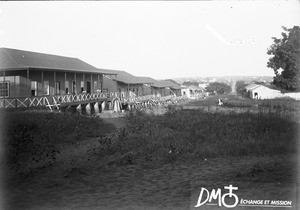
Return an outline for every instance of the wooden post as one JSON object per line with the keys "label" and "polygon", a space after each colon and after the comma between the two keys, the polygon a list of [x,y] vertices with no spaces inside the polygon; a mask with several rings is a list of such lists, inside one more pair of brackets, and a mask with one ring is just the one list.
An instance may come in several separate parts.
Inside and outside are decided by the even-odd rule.
{"label": "wooden post", "polygon": [[[99,89],[100,81],[99,74],[97,75],[98,79],[97,89]],[[102,90],[100,86],[101,91],[102,93]]]}
{"label": "wooden post", "polygon": [[101,93],[103,90],[103,75],[101,75],[100,87]]}
{"label": "wooden post", "polygon": [[42,95],[44,95],[44,70],[42,70],[41,75],[42,89]]}
{"label": "wooden post", "polygon": [[31,90],[31,85],[29,81],[30,73],[28,68],[27,70],[27,85],[29,86],[28,90],[29,88],[29,97],[31,96],[31,92],[30,94]]}
{"label": "wooden post", "polygon": [[91,115],[91,107],[90,103],[88,103],[85,108],[86,110],[87,115]]}
{"label": "wooden post", "polygon": [[127,84],[127,94],[126,94],[129,100],[129,84]]}
{"label": "wooden post", "polygon": [[83,90],[85,90],[85,74],[83,72]]}
{"label": "wooden post", "polygon": [[98,100],[94,105],[94,111],[96,115],[99,114],[99,105]]}
{"label": "wooden post", "polygon": [[[3,72],[3,80],[4,84],[3,85],[5,84],[5,69]],[[3,104],[4,110],[5,108],[5,94],[4,97]]]}
{"label": "wooden post", "polygon": [[90,86],[91,89],[91,93],[90,94],[94,92],[95,92],[94,89],[93,79],[93,75],[91,73],[91,83],[90,81],[91,85],[90,83],[91,87]]}
{"label": "wooden post", "polygon": [[[77,87],[77,83],[76,79],[77,81],[76,74],[75,72],[74,75],[75,85],[74,94],[77,94],[77,89],[76,91]],[[73,87],[73,82],[72,84],[72,89]]]}
{"label": "wooden post", "polygon": [[[67,73],[65,73],[64,82],[65,94],[67,94],[66,89],[66,85],[67,77]],[[69,88],[68,86],[68,90],[69,92]]]}
{"label": "wooden post", "polygon": [[58,94],[57,93],[56,82],[56,71],[54,71],[54,95]]}

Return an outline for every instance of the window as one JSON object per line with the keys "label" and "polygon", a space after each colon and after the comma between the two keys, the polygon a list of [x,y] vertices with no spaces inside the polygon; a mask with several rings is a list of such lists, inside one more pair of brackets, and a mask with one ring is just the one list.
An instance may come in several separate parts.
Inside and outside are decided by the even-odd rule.
{"label": "window", "polygon": [[50,90],[49,81],[44,81],[44,95],[49,95],[50,94]]}
{"label": "window", "polygon": [[31,96],[37,96],[37,81],[31,81]]}
{"label": "window", "polygon": [[100,90],[102,91],[102,86],[103,88],[102,83],[103,82],[100,82],[99,85]]}
{"label": "window", "polygon": [[88,81],[85,83],[87,84],[86,89],[86,93],[91,93],[91,83],[92,82]]}
{"label": "window", "polygon": [[85,91],[84,90],[84,81],[81,81],[81,92]]}
{"label": "window", "polygon": [[60,81],[56,81],[56,94],[60,94],[61,87],[60,86]]}
{"label": "window", "polygon": [[0,98],[9,98],[9,86],[10,86],[9,82],[0,82]]}
{"label": "window", "polygon": [[94,91],[95,93],[98,89],[98,82],[96,81],[94,81]]}
{"label": "window", "polygon": [[72,94],[77,94],[76,87],[76,82],[74,80],[72,83]]}

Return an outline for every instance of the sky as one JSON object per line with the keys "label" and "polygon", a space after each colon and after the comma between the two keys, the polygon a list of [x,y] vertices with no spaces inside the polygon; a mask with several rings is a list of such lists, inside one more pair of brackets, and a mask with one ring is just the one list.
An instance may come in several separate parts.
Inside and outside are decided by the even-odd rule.
{"label": "sky", "polygon": [[182,77],[235,76],[274,76],[273,70],[267,67],[268,56],[267,50],[273,42],[272,37],[281,37],[282,26],[290,28],[296,25],[300,25],[300,6],[299,1],[285,1],[278,0],[274,1],[142,1],[87,1],[68,2],[64,1],[40,2],[0,2],[0,47],[4,47],[59,55],[78,58],[98,68],[124,70],[136,76],[147,76],[157,79],[177,78]]}

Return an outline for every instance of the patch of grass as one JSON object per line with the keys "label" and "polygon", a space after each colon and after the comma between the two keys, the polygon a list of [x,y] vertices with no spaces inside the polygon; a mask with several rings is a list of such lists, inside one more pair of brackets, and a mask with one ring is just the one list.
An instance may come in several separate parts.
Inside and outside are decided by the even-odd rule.
{"label": "patch of grass", "polygon": [[273,155],[291,153],[295,153],[297,146],[297,132],[298,124],[280,116],[275,113],[258,114],[250,113],[233,113],[229,114],[215,113],[211,113],[198,110],[186,110],[170,108],[166,114],[161,116],[150,115],[140,111],[127,116],[127,123],[125,127],[119,130],[117,134],[107,137],[99,139],[99,147],[94,150],[95,154],[99,157],[110,156],[110,162],[117,165],[138,164],[145,166],[151,166],[178,161],[188,161],[216,157],[234,157],[253,155],[257,156],[264,155]]}
{"label": "patch of grass", "polygon": [[71,144],[88,137],[98,137],[103,136],[110,132],[114,129],[112,125],[106,124],[100,118],[77,115],[65,113],[52,113],[44,111],[25,111],[23,112],[18,112],[2,113],[1,117],[3,126],[0,133],[2,157],[2,164],[6,165],[15,172],[20,173],[32,170],[33,168],[42,167],[53,164],[55,161],[55,156],[59,151],[59,144]]}
{"label": "patch of grass", "polygon": [[207,99],[203,100],[197,100],[189,102],[188,105],[197,106],[204,106],[208,107],[213,106],[217,106],[218,104],[218,99],[222,99],[225,107],[227,107],[246,108],[244,107],[255,109],[258,107],[265,109],[272,109],[284,111],[299,111],[300,109],[300,101],[297,101],[293,99],[280,98],[276,99],[270,99],[258,100],[252,99],[248,97],[243,96],[225,95],[217,95],[215,96],[209,96]]}

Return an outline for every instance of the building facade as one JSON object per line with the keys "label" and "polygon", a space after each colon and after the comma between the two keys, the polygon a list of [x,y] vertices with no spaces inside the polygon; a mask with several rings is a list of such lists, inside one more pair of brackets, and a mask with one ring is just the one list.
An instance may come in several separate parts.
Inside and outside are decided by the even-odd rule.
{"label": "building facade", "polygon": [[102,92],[103,86],[103,73],[91,65],[76,58],[33,52],[6,48],[0,48],[0,107],[8,108],[13,107],[26,106],[33,100],[32,98],[44,97],[51,98],[51,96],[61,96],[85,94],[89,95]]}

